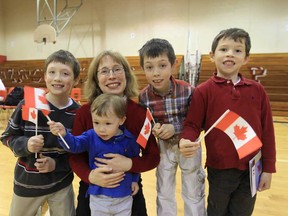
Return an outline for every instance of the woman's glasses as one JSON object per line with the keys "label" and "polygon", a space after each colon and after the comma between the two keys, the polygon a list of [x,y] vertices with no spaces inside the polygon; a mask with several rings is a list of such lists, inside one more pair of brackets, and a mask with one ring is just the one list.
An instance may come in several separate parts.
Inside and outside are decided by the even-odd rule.
{"label": "woman's glasses", "polygon": [[111,75],[111,71],[113,75],[119,75],[123,73],[124,72],[124,68],[120,66],[116,66],[110,69],[105,67],[97,71],[99,75],[108,77]]}

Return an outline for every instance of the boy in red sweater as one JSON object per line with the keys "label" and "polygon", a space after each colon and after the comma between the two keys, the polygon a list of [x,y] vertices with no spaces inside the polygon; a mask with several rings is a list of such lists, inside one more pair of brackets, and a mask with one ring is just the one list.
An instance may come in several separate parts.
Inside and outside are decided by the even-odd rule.
{"label": "boy in red sweater", "polygon": [[[222,114],[228,109],[236,113],[248,122],[262,142],[262,161],[263,169],[258,190],[262,191],[270,188],[272,173],[276,172],[275,164],[276,160],[275,140],[271,108],[270,109],[269,99],[262,85],[257,82],[244,78],[239,72],[240,68],[248,62],[251,45],[249,35],[246,31],[236,28],[231,28],[220,32],[215,38],[212,45],[211,59],[216,65],[217,71],[211,78],[197,87],[194,92],[184,127],[179,144],[180,150],[182,154],[188,157],[193,157],[196,149],[200,146],[200,142],[194,142],[198,137],[202,128],[207,131]],[[214,127],[205,138],[207,154],[206,164],[208,173],[209,191],[207,212],[209,216],[214,215],[238,215],[247,216],[252,214],[257,196],[251,197],[248,163],[258,153],[258,149],[240,160],[233,143],[227,135]]]}

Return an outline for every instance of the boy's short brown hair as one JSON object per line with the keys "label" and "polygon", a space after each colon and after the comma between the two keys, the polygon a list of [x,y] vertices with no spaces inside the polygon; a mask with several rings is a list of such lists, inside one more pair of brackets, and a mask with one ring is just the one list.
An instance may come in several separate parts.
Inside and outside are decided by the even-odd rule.
{"label": "boy's short brown hair", "polygon": [[144,57],[153,58],[155,58],[163,54],[166,54],[168,58],[171,65],[173,65],[174,64],[176,60],[176,56],[173,48],[171,44],[166,40],[165,39],[153,38],[145,43],[139,51],[140,60],[140,64],[143,69],[144,65]]}
{"label": "boy's short brown hair", "polygon": [[45,64],[45,73],[46,73],[48,65],[52,62],[60,62],[60,63],[68,65],[72,68],[74,76],[74,79],[78,78],[80,74],[80,64],[76,58],[75,58],[73,54],[72,54],[68,51],[64,50],[60,50],[53,53],[46,59]]}
{"label": "boy's short brown hair", "polygon": [[212,53],[215,53],[215,51],[218,45],[219,41],[223,38],[229,38],[235,40],[233,41],[243,42],[245,39],[246,57],[250,55],[251,43],[250,37],[248,33],[244,30],[239,28],[230,28],[228,29],[227,29],[220,31],[220,33],[214,38],[211,49]]}
{"label": "boy's short brown hair", "polygon": [[100,95],[93,101],[93,102],[91,106],[91,113],[100,116],[108,116],[110,110],[112,109],[114,113],[115,113],[117,117],[122,118],[126,116],[126,103],[123,97],[118,96],[118,95],[104,93]]}

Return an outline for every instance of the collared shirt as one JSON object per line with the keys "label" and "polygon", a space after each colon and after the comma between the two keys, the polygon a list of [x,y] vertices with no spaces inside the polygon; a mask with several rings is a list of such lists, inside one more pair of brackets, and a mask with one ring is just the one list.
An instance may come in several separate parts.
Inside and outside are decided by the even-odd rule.
{"label": "collared shirt", "polygon": [[[239,74],[241,80],[235,86],[231,80],[218,77],[216,74],[205,82],[197,86],[193,94],[191,105],[184,123],[184,128],[180,138],[189,139],[193,141],[198,138],[202,128],[206,131],[210,128],[223,113],[228,109],[236,113],[248,122],[262,142],[262,159],[264,172],[272,173],[276,171],[275,165],[276,159],[275,144],[275,140],[271,109],[268,97],[262,85],[255,81],[244,78]],[[207,154],[206,165],[213,168],[222,169],[236,168],[242,170],[248,169],[248,163],[251,158],[257,154],[257,150],[244,158],[240,160],[234,145],[228,136],[217,128],[213,128],[205,137],[206,153]]]}
{"label": "collared shirt", "polygon": [[162,124],[172,124],[175,130],[175,134],[181,133],[183,126],[183,122],[186,117],[191,98],[192,93],[194,88],[188,83],[182,80],[178,80],[171,77],[170,80],[171,83],[169,92],[164,96],[159,94],[155,92],[152,85],[147,85],[140,93],[139,98],[139,102],[144,104],[149,107],[156,122]]}

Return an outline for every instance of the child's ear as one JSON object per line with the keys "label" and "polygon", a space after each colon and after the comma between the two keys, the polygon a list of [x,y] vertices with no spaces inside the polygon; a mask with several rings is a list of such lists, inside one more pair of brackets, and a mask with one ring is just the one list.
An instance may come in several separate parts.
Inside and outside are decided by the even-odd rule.
{"label": "child's ear", "polygon": [[178,59],[175,59],[175,61],[173,65],[173,66],[178,64]]}
{"label": "child's ear", "polygon": [[214,53],[212,51],[209,53],[210,57],[210,61],[213,62],[214,62]]}
{"label": "child's ear", "polygon": [[74,86],[72,87],[76,87],[78,84],[80,80],[80,74],[74,81]]}
{"label": "child's ear", "polygon": [[125,116],[121,119],[120,124],[121,125],[123,125],[126,119],[126,116]]}
{"label": "child's ear", "polygon": [[175,61],[173,64],[174,65],[171,65],[172,70],[174,70],[175,69],[177,64],[178,64],[178,60],[176,58]]}
{"label": "child's ear", "polygon": [[244,61],[242,65],[246,65],[250,59],[250,56],[246,56]]}

